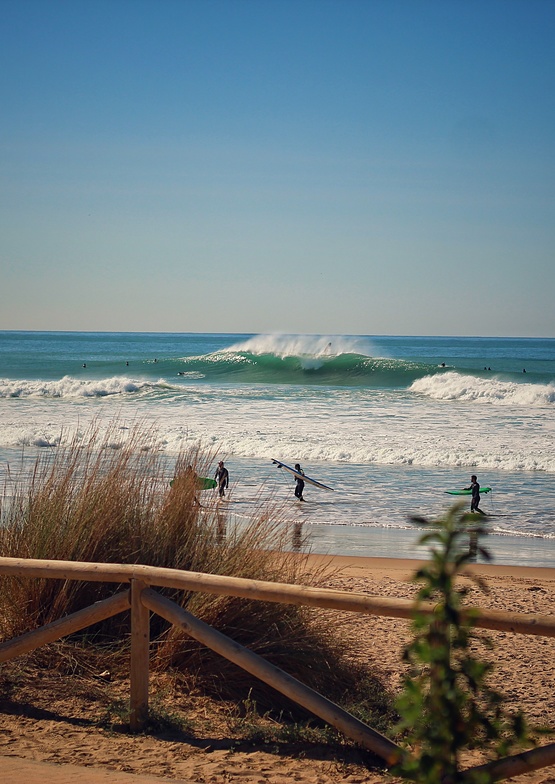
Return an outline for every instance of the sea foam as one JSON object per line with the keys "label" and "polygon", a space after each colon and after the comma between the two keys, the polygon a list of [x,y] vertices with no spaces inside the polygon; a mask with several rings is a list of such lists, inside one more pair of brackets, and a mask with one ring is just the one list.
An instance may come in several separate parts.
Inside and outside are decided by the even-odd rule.
{"label": "sea foam", "polygon": [[59,380],[52,381],[18,380],[0,379],[0,398],[77,398],[82,397],[89,398],[137,392],[153,386],[151,382],[138,381],[125,377],[114,377],[97,380],[83,380],[67,376]]}
{"label": "sea foam", "polygon": [[239,352],[248,352],[256,355],[267,354],[272,354],[278,357],[310,357],[319,358],[329,356],[337,356],[343,354],[356,354],[371,357],[375,353],[370,340],[366,338],[353,336],[314,335],[262,334],[232,345],[223,351],[228,353]]}
{"label": "sea foam", "polygon": [[424,395],[436,400],[471,402],[475,401],[500,405],[535,407],[549,406],[555,403],[555,384],[538,385],[500,380],[495,378],[488,379],[449,372],[441,375],[428,376],[414,381],[410,387],[411,391]]}

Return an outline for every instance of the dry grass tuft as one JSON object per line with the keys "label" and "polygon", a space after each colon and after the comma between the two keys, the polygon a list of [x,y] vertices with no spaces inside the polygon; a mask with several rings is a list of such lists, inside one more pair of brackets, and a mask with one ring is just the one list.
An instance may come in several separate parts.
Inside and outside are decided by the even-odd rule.
{"label": "dry grass tuft", "polygon": [[[170,487],[171,470],[157,444],[155,431],[138,427],[126,430],[116,425],[104,436],[97,427],[36,461],[30,481],[18,484],[12,497],[3,499],[1,514],[0,551],[4,556],[92,562],[139,563],[185,570],[299,584],[320,584],[326,575],[310,573],[305,559],[289,551],[285,537],[290,535],[281,509],[255,502],[252,518],[238,526],[217,501],[217,493],[204,492],[201,507],[195,498],[200,494],[194,475],[209,475],[212,457],[195,448],[179,456]],[[341,624],[330,619],[330,615],[294,606],[168,590],[164,592],[190,612],[332,698],[360,705],[359,713],[388,716],[390,700],[371,663],[366,668],[354,664],[341,634]],[[153,670],[175,669],[192,674],[205,691],[240,700],[250,694],[262,708],[291,706],[247,675],[155,616],[151,625]],[[0,579],[0,630],[4,638],[16,636],[114,594],[118,587],[111,584],[15,578]],[[115,657],[126,654],[130,620],[124,613],[76,636],[73,642],[107,650]]]}

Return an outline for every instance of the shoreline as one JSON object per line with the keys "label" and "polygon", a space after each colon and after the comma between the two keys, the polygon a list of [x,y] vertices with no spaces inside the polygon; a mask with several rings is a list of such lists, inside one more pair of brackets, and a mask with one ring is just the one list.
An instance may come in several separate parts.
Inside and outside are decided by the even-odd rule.
{"label": "shoreline", "polygon": [[[292,541],[301,534],[307,536],[307,546],[310,552],[317,552],[323,555],[355,558],[406,559],[420,562],[428,559],[429,551],[427,546],[418,545],[418,541],[423,532],[417,529],[383,528],[361,526],[304,524],[300,530],[292,524]],[[482,544],[490,553],[492,560],[488,563],[479,555],[476,562],[476,566],[504,566],[553,569],[555,565],[555,539],[539,537],[505,535],[490,533],[483,537]]]}
{"label": "shoreline", "polygon": [[[312,552],[308,556],[308,563],[318,567],[323,566],[330,567],[346,577],[363,577],[369,574],[376,578],[387,577],[404,582],[410,582],[415,571],[421,567],[426,559],[394,557],[335,555]],[[555,567],[483,563],[466,565],[466,570],[472,574],[494,577],[504,577],[517,580],[555,581]]]}
{"label": "shoreline", "polygon": [[[428,518],[432,522],[446,511],[449,497],[441,489],[462,482],[461,469],[441,467],[319,463],[315,475],[336,485],[337,493],[311,492],[307,504],[298,504],[292,497],[293,483],[285,482],[282,474],[266,461],[233,456],[229,461],[232,484],[226,511],[230,525],[240,525],[252,518],[260,499],[279,508],[290,533],[290,548],[344,556],[395,557],[427,559],[428,549],[417,544],[423,531],[409,523],[412,514]],[[555,567],[555,483],[552,476],[484,470],[484,477],[495,489],[495,506],[492,494],[487,496],[483,508],[488,513],[485,521],[489,532],[481,542],[491,553],[494,563],[543,567]],[[14,448],[0,447],[0,477],[8,497],[13,487],[45,452],[39,447]],[[372,476],[372,494],[365,493],[369,476]],[[209,507],[215,499],[207,492],[206,503]],[[168,475],[172,457],[168,453]],[[528,511],[522,511],[525,498]]]}

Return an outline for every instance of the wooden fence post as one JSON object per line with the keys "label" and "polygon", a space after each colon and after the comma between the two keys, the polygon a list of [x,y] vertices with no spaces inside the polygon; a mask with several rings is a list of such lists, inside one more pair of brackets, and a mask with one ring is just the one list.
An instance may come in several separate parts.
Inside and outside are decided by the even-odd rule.
{"label": "wooden fence post", "polygon": [[132,732],[137,732],[142,730],[148,718],[149,661],[150,623],[150,611],[142,604],[141,594],[146,585],[141,580],[131,579],[131,640],[130,675],[130,728]]}

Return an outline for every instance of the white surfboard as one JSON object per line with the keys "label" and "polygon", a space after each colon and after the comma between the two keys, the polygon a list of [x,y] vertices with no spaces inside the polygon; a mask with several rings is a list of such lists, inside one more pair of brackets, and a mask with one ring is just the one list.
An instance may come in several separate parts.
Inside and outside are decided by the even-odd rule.
{"label": "white surfboard", "polygon": [[284,468],[291,473],[296,477],[301,479],[306,482],[318,488],[332,491],[332,488],[309,477],[305,475],[300,473],[293,468],[285,464],[278,460],[272,459],[273,464],[277,465],[280,468]]}

